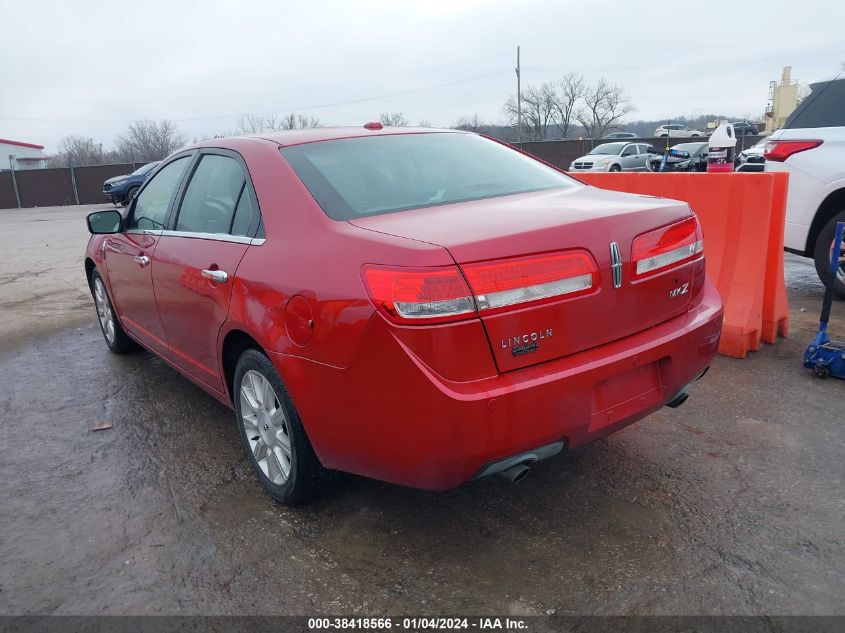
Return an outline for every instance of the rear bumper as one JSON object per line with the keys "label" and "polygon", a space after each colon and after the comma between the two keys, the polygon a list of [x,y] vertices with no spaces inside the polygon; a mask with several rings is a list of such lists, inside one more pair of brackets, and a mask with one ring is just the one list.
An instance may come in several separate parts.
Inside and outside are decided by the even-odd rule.
{"label": "rear bumper", "polygon": [[563,440],[571,448],[620,429],[663,407],[710,364],[718,348],[723,312],[720,296],[708,280],[701,304],[684,315],[611,344],[524,369],[465,383],[448,382],[429,369],[392,334],[390,328],[379,316],[374,317],[350,366],[338,369],[295,357],[274,354],[273,360],[290,390],[316,452],[324,466],[417,488],[448,489],[477,476],[490,463]]}

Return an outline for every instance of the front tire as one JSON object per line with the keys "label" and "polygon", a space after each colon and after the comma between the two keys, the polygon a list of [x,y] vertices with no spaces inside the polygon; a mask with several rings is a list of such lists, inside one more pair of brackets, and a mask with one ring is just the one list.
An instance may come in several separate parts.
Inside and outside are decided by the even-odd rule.
{"label": "front tire", "polygon": [[236,367],[233,386],[233,396],[238,427],[243,447],[263,488],[277,501],[284,504],[303,503],[317,494],[321,467],[303,427],[296,409],[274,366],[264,354],[254,349],[248,349],[241,356]]}
{"label": "front tire", "polygon": [[613,165],[609,168],[609,172],[621,172],[621,166],[617,165]]}
{"label": "front tire", "polygon": [[140,187],[131,187],[126,193],[126,199],[121,203],[124,207],[129,205],[132,200]]}
{"label": "front tire", "polygon": [[841,299],[845,299],[845,268],[841,262],[835,279],[830,275],[830,261],[832,245],[835,236],[836,222],[845,221],[845,211],[841,211],[824,226],[817,239],[814,249],[814,260],[818,276],[826,287],[832,282],[834,294]]}
{"label": "front tire", "polygon": [[91,276],[91,291],[95,302],[98,318],[105,341],[110,351],[117,354],[122,354],[137,347],[134,341],[125,333],[117,317],[101,276],[95,268]]}

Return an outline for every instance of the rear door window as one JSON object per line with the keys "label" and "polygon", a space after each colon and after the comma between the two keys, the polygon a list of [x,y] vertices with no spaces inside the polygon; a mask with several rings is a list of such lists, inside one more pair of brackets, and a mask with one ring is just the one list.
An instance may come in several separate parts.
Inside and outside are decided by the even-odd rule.
{"label": "rear door window", "polygon": [[[207,154],[202,156],[187,187],[180,207],[175,226],[175,231],[217,234],[226,234],[232,231],[237,209],[246,189],[246,180],[244,172],[239,162],[231,157],[213,154]],[[247,206],[243,213],[251,214],[251,207]]]}

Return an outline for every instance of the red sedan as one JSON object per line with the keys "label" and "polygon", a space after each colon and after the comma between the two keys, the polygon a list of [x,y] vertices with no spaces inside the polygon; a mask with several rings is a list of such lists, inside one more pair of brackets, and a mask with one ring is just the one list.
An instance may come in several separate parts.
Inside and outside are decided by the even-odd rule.
{"label": "red sedan", "polygon": [[705,275],[703,240],[697,217],[685,203],[591,188],[509,146],[470,133],[367,125],[360,128],[316,129],[204,142],[172,155],[158,167],[123,213],[113,210],[91,213],[85,266],[107,347],[119,354],[138,343],[235,411],[242,443],[264,488],[280,502],[300,502],[315,493],[321,468],[337,469],[419,488],[445,489],[494,472],[518,480],[532,463],[627,426],[665,405],[676,406],[686,399],[688,386],[705,372],[717,351],[722,319],[721,299]]}

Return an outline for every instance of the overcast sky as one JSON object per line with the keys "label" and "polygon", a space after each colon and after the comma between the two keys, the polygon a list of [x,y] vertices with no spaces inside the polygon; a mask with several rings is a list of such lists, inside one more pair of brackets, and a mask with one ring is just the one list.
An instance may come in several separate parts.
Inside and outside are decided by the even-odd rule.
{"label": "overcast sky", "polygon": [[845,1],[794,0],[679,2],[523,0],[336,1],[146,0],[140,2],[0,0],[3,60],[0,64],[0,137],[39,143],[54,151],[60,138],[72,134],[87,135],[109,146],[130,120],[171,118],[189,138],[233,130],[240,114],[301,112],[318,118],[324,124],[357,124],[377,118],[380,111],[403,111],[413,124],[423,119],[445,127],[463,115],[479,114],[484,120],[503,121],[502,105],[515,88],[515,47],[522,46],[523,85],[552,80],[569,71],[580,71],[590,80],[604,76],[624,86],[638,111],[631,118],[646,119],[715,112],[758,119],[766,102],[769,81],[780,77],[782,65],[793,65],[793,77],[806,83],[836,73],[845,59]]}

